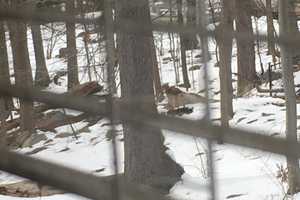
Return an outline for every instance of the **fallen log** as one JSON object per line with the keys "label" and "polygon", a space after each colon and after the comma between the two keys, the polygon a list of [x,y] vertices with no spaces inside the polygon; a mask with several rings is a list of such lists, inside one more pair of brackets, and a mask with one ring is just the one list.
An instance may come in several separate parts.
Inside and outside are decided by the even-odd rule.
{"label": "fallen log", "polygon": [[[67,121],[69,122],[67,123],[75,123],[83,120],[83,119],[88,117],[87,115],[73,116],[69,116],[61,118],[61,123],[60,121],[59,123],[60,119],[54,119],[56,118],[49,119],[47,119],[51,121],[44,120],[40,113],[44,112],[50,109],[54,109],[58,107],[56,107],[50,106],[46,104],[40,104],[34,108],[36,115],[37,122],[35,127],[38,129],[43,130],[52,130],[57,127],[64,125],[66,125]],[[67,94],[79,96],[86,96],[94,94],[101,91],[104,88],[95,81],[90,81],[92,82],[87,82],[76,86],[72,89],[65,94]],[[20,118],[15,118],[17,119],[10,120],[6,122],[7,123],[1,125],[1,129],[5,131],[8,131],[12,129],[17,128],[20,124]]]}
{"label": "fallen log", "polygon": [[92,82],[87,82],[76,86],[66,93],[73,95],[86,96],[99,92],[103,89],[103,86],[99,85],[98,82],[94,81],[90,81]]}
{"label": "fallen log", "polygon": [[[44,131],[49,131],[56,132],[55,128],[66,125],[71,125],[74,123],[81,122],[79,121],[87,120],[88,124],[84,127],[80,129],[75,130],[74,128],[73,132],[73,136],[75,136],[80,133],[86,131],[86,128],[90,126],[91,116],[93,120],[94,118],[92,115],[85,113],[80,114],[76,116],[70,115],[66,115],[63,113],[59,111],[53,111],[54,114],[49,114],[44,116],[43,118],[36,120],[35,125],[35,129],[38,129]],[[24,146],[31,146],[33,141],[35,140],[36,136],[33,135],[29,133],[25,132],[20,129],[16,129],[7,133],[5,140],[6,145],[10,147],[11,148],[16,148]],[[100,120],[98,116],[96,119]]]}
{"label": "fallen log", "polygon": [[20,118],[15,118],[17,119],[10,120],[6,122],[4,123],[6,124],[1,124],[1,129],[4,131],[8,131],[12,129],[17,128],[20,124]]}
{"label": "fallen log", "polygon": [[[296,104],[300,104],[300,96],[296,96]],[[272,97],[277,98],[279,98],[285,100],[285,96],[281,96],[277,95]]]}
{"label": "fallen log", "polygon": [[60,113],[60,114],[53,115],[49,117],[46,117],[42,119],[37,121],[35,125],[35,128],[43,131],[54,131],[54,129],[58,127],[75,123],[79,122],[85,119],[90,116],[89,114],[85,113],[80,114],[76,116],[65,115],[64,113]]}
{"label": "fallen log", "polygon": [[34,182],[25,180],[27,181],[25,181],[20,182],[16,183],[1,185],[0,186],[0,194],[3,195],[18,197],[31,197],[31,198],[43,196],[48,196],[58,194],[63,194],[64,192],[62,191],[49,186],[41,186]]}
{"label": "fallen log", "polygon": [[283,88],[273,89],[272,90],[268,89],[260,88],[262,87],[258,86],[256,88],[258,92],[263,93],[271,93],[269,92],[276,93],[283,93],[284,91],[284,89]]}
{"label": "fallen log", "polygon": [[[90,81],[92,82],[88,82],[81,84],[80,84],[76,86],[69,91],[64,93],[65,94],[80,96],[86,96],[100,92],[103,88],[103,86],[99,85],[98,82],[94,81]],[[54,109],[55,107],[47,105],[48,104],[40,104],[34,108],[36,114],[37,113],[43,112],[50,109]]]}
{"label": "fallen log", "polygon": [[[79,122],[91,116],[90,114],[84,113],[77,116],[68,115],[64,115],[62,112],[61,115],[45,116],[42,118],[36,119],[35,125],[35,129],[38,129],[44,131],[52,131],[56,128],[62,126]],[[18,118],[5,124],[2,128],[2,130],[8,131],[18,127],[20,124],[20,118]]]}

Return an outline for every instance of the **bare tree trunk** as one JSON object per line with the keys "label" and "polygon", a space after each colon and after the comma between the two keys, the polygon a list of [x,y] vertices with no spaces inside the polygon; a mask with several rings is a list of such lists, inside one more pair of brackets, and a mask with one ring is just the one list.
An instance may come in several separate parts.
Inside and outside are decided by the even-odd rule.
{"label": "bare tree trunk", "polygon": [[[0,24],[0,84],[10,85],[11,84],[10,80],[9,67],[7,51],[7,48],[5,34],[4,25],[2,21]],[[8,117],[9,113],[13,107],[13,102],[11,97],[3,97],[1,98],[0,99],[0,104],[1,110],[0,108],[1,115],[1,119],[5,119]]]}
{"label": "bare tree trunk", "polygon": [[151,53],[153,62],[153,75],[154,83],[155,95],[157,98],[160,94],[162,90],[161,87],[161,83],[159,70],[159,66],[157,60],[156,48],[155,47],[154,39],[155,38],[151,37],[149,39],[151,49]]}
{"label": "bare tree trunk", "polygon": [[232,52],[233,28],[233,16],[230,11],[233,9],[233,2],[224,0],[222,2],[222,7],[221,22],[218,28],[217,42],[219,47],[220,66],[219,71],[220,82],[221,102],[221,120],[222,126],[229,127],[229,121],[233,116],[233,110],[232,101],[233,97],[232,78],[231,62]]}
{"label": "bare tree trunk", "polygon": [[[89,48],[89,42],[90,36],[89,29],[87,25],[88,24],[83,24],[84,31],[82,39],[83,39],[84,46],[86,57],[87,64],[86,68],[88,73],[88,80],[91,81],[92,81],[91,66],[91,60]],[[83,1],[77,1],[77,6],[79,11],[80,9],[80,13],[81,17],[83,17],[85,16],[85,12],[88,12],[86,7],[84,6]]]}
{"label": "bare tree trunk", "polygon": [[[194,26],[196,25],[196,0],[186,0],[187,6],[186,16],[187,18],[187,25]],[[186,34],[184,38],[185,38],[184,41],[186,50],[190,50],[198,48],[197,47],[197,43],[196,35],[194,34]]]}
{"label": "bare tree trunk", "polygon": [[[189,79],[187,70],[186,57],[186,48],[184,40],[184,35],[180,34],[180,46],[181,58],[182,70],[183,76],[184,86],[187,90],[191,87]],[[177,0],[177,1],[178,23],[179,25],[183,25],[183,21],[182,6],[182,0]]]}
{"label": "bare tree trunk", "polygon": [[[68,52],[67,57],[68,79],[68,89],[70,89],[75,86],[79,83],[78,74],[77,54],[76,44],[76,40],[75,23],[68,22],[67,24],[66,22],[67,40],[67,46]],[[68,0],[66,3],[66,12],[71,15],[73,15],[74,14],[75,6],[74,0]]]}
{"label": "bare tree trunk", "polygon": [[276,56],[275,43],[274,33],[273,20],[272,7],[271,0],[266,0],[266,4],[267,18],[267,26],[268,44],[268,54],[270,54],[272,55],[273,63],[276,63],[276,59],[275,54]]}
{"label": "bare tree trunk", "polygon": [[[293,144],[297,143],[297,120],[296,99],[294,82],[293,69],[292,58],[293,54],[293,50],[287,46],[281,44],[280,48],[281,50],[283,77],[284,89],[285,93],[286,105],[286,138],[290,143],[289,147],[293,150]],[[279,0],[279,11],[280,33],[280,37],[284,37],[289,38],[299,34],[296,30],[297,24],[295,19],[294,6],[294,0]],[[299,163],[298,158],[290,155],[287,158],[288,175],[289,193],[294,194],[299,191],[300,187],[299,170]]]}
{"label": "bare tree trunk", "polygon": [[[178,70],[178,65],[176,53],[176,48],[174,40],[174,33],[168,33],[169,39],[170,49],[169,51],[171,55],[173,62],[174,71],[175,75],[175,81],[177,85],[180,81],[180,78]],[[169,23],[172,24],[173,24],[173,0],[169,0],[168,2],[169,10],[169,19],[170,19]]]}
{"label": "bare tree trunk", "polygon": [[107,63],[107,71],[108,87],[109,87],[112,94],[116,94],[117,90],[115,79],[116,79],[115,74],[115,64],[117,61],[117,57],[116,52],[114,35],[113,26],[113,10],[112,1],[108,0],[104,0],[104,5],[105,9],[104,14],[105,12],[106,30],[105,36],[106,38],[106,43]]}
{"label": "bare tree trunk", "polygon": [[[169,190],[175,182],[179,180],[184,170],[165,153],[164,140],[162,135],[160,129],[133,122],[124,124],[125,144],[124,150],[125,152],[125,177],[130,181],[159,187],[163,186],[165,190]],[[149,38],[153,33],[145,30],[145,32],[133,33],[125,33],[119,32],[118,40],[119,44],[119,56],[122,97],[130,101],[136,100],[136,97],[142,97],[147,96],[147,104],[136,103],[135,106],[127,109],[148,113],[150,112],[157,113],[155,104],[153,86],[153,58],[151,50],[149,47]],[[131,0],[120,0],[116,2],[118,5],[118,19],[122,24],[122,19],[129,20],[135,20],[135,23],[143,25],[150,25],[150,14],[148,0],[141,0],[138,2]],[[169,184],[158,184],[163,180],[169,180]]]}
{"label": "bare tree trunk", "polygon": [[[254,40],[246,40],[237,36],[237,44],[238,66],[238,95],[242,95],[250,90],[255,87],[256,76],[255,61]],[[243,0],[236,0],[236,31],[240,33],[245,33],[245,35],[253,38],[253,32],[251,16],[247,11],[251,10],[251,2]]]}
{"label": "bare tree trunk", "polygon": [[32,36],[34,48],[36,65],[35,81],[35,85],[38,86],[46,87],[48,86],[50,82],[50,78],[48,72],[45,60],[44,50],[43,47],[43,43],[40,25],[38,24],[32,24],[31,26]]}
{"label": "bare tree trunk", "polygon": [[[25,23],[20,22],[16,22],[10,21],[9,23],[10,37],[13,57],[14,65],[15,81],[16,85],[20,87],[27,88],[33,87],[33,81],[31,68],[28,51],[27,40],[27,27]],[[34,127],[33,108],[33,103],[25,100],[20,99],[20,112],[21,122],[20,126],[22,130],[28,131],[29,134],[33,132]]]}

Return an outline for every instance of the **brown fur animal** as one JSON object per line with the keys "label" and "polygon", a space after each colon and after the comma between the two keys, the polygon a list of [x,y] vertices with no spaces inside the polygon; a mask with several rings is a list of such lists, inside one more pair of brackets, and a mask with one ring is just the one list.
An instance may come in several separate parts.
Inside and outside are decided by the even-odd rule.
{"label": "brown fur animal", "polygon": [[166,94],[168,101],[168,108],[169,110],[173,110],[177,109],[182,106],[185,107],[185,105],[189,104],[202,103],[206,102],[206,98],[196,94],[190,93],[185,92],[174,86],[169,86],[168,84],[164,84],[162,87],[163,92]]}

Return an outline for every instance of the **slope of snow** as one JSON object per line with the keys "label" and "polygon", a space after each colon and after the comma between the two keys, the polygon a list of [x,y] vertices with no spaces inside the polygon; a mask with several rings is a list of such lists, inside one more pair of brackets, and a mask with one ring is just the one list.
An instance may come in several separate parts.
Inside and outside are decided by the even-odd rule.
{"label": "slope of snow", "polygon": [[[286,183],[282,183],[277,177],[278,165],[286,166],[284,157],[268,153],[225,144],[226,145],[214,145],[213,152],[216,170],[216,185],[218,199],[227,199],[232,198],[241,200],[266,199],[278,200],[285,198]],[[29,152],[39,147],[45,146],[48,148],[32,156],[71,167],[74,167],[99,176],[104,176],[113,174],[111,143],[106,136],[109,129],[106,119],[102,119],[95,125],[90,127],[79,134],[78,141],[73,137],[59,138],[55,136],[62,133],[72,133],[71,127],[67,125],[56,129],[56,133],[49,132],[45,133],[50,141],[46,143],[43,141],[29,148],[19,149],[18,151],[24,153]],[[179,163],[184,167],[186,173],[182,177],[182,181],[177,183],[171,190],[171,196],[180,199],[209,199],[208,172],[206,167],[207,159],[207,141],[200,138],[184,136],[164,129],[165,143],[170,149],[168,153]],[[233,99],[235,116],[230,122],[231,126],[253,130],[275,137],[284,137],[285,125],[285,109],[271,103],[283,103],[281,99],[259,96],[254,89],[248,97]],[[172,55],[167,51],[170,45],[167,34],[162,35],[164,44],[159,43],[161,35],[155,33],[157,47],[164,46],[163,56],[159,56],[162,82],[176,85],[173,61],[162,62]],[[212,59],[209,63],[210,83],[211,95],[213,99],[219,99],[219,92],[218,68],[214,67],[215,63],[215,42],[210,41],[210,51]],[[192,82],[192,91],[197,93],[204,89],[203,82],[203,66],[198,70],[188,72]],[[66,70],[66,63],[63,59],[53,58],[46,61],[51,77],[57,70]],[[119,152],[119,160],[121,164],[119,171],[123,171],[123,139],[122,125],[117,125],[117,141]],[[69,194],[62,194],[48,197],[36,198],[25,198],[29,200],[80,200],[84,198]],[[182,117],[195,120],[199,119],[203,116],[205,108],[203,104],[187,105],[194,108],[194,113]],[[198,50],[187,52],[188,67],[195,65],[201,65],[201,59],[194,57],[202,52]],[[22,179],[1,171],[0,176],[1,184],[21,181]],[[215,123],[219,123],[220,114],[219,103],[210,104],[211,116]],[[61,86],[51,85],[49,90],[60,92],[64,92],[66,87],[66,77],[62,77]],[[31,39],[29,36],[29,50],[34,75],[35,70],[34,55]],[[57,45],[54,51],[54,55],[58,54],[59,48],[66,46],[63,38]],[[80,77],[82,82],[87,81],[86,71],[81,67]],[[258,23],[261,31],[265,31],[265,18],[261,18]],[[77,130],[85,126],[86,122],[80,122],[72,125]],[[86,66],[86,61],[84,56],[79,56],[79,66]],[[18,200],[23,198],[0,196],[0,200]],[[233,71],[236,72],[236,49],[233,53]],[[298,71],[295,75],[295,83],[300,84],[300,75]],[[271,58],[263,54],[263,64],[268,63]],[[83,48],[83,42],[78,38],[79,53]],[[295,199],[300,199],[300,195],[294,195]],[[175,36],[176,46],[179,38]],[[12,59],[10,55],[10,64],[12,64]],[[98,62],[102,62],[99,55]],[[100,172],[95,172],[100,169],[104,170]],[[83,29],[77,29],[78,33]],[[179,78],[182,83],[181,74]],[[46,37],[48,33],[44,31]]]}

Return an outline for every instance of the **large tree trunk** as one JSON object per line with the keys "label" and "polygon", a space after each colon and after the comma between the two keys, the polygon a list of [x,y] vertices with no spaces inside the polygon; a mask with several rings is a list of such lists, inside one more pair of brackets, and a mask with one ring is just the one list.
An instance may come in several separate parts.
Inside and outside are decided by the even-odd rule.
{"label": "large tree trunk", "polygon": [[[293,148],[293,144],[297,143],[297,120],[296,99],[294,82],[292,58],[293,54],[293,49],[285,45],[281,45],[280,48],[281,50],[283,77],[284,88],[286,101],[286,138],[290,143],[289,147]],[[291,38],[298,34],[297,27],[296,18],[294,12],[294,0],[279,0],[279,11],[280,33],[281,37]],[[299,175],[300,171],[298,158],[288,154],[287,159],[288,175],[289,193],[293,194],[299,191],[300,187],[300,182]]]}
{"label": "large tree trunk", "polygon": [[[13,57],[15,80],[16,85],[20,87],[29,88],[33,86],[33,81],[31,68],[28,51],[27,40],[27,27],[25,23],[20,22],[16,22],[10,21],[9,24],[10,37]],[[20,99],[20,110],[21,122],[20,126],[22,130],[26,130],[29,133],[33,132],[33,103],[25,100]],[[22,7],[15,6],[19,9]]]}
{"label": "large tree trunk", "polygon": [[[186,55],[186,45],[184,41],[184,35],[182,34],[180,34],[180,46],[181,56],[182,72],[183,76],[184,86],[186,89],[190,88],[190,83],[187,70]],[[182,0],[177,0],[177,1],[178,23],[179,25],[183,25],[183,21],[182,6]]]}
{"label": "large tree trunk", "polygon": [[[2,21],[0,24],[0,84],[10,85],[11,84],[10,80],[9,67],[7,51],[7,47],[6,43],[4,25]],[[0,105],[1,119],[5,119],[8,117],[9,113],[13,107],[13,102],[11,97],[4,97],[0,98]]]}
{"label": "large tree trunk", "polygon": [[[125,144],[125,177],[130,181],[145,184],[152,185],[164,179],[172,178],[168,184],[161,185],[167,190],[179,179],[184,170],[177,164],[165,153],[164,140],[162,135],[160,129],[132,122],[124,124]],[[119,59],[122,97],[130,101],[136,101],[136,97],[147,97],[147,104],[136,103],[133,107],[127,109],[147,113],[151,112],[155,113],[157,112],[154,99],[153,82],[153,58],[151,50],[149,47],[149,38],[153,33],[145,30],[137,33],[125,33],[119,32]],[[122,24],[122,20],[135,20],[135,23],[143,25],[150,25],[150,14],[147,0],[141,0],[138,2],[131,0],[117,0],[118,17]]]}
{"label": "large tree trunk", "polygon": [[[79,83],[78,74],[77,54],[76,44],[76,40],[75,23],[68,22],[67,24],[66,22],[67,40],[67,47],[68,51],[67,58],[68,78],[68,89],[70,89],[75,86]],[[71,15],[73,15],[74,14],[75,6],[74,0],[68,0],[66,3],[66,12]]]}
{"label": "large tree trunk", "polygon": [[38,24],[32,24],[31,26],[32,36],[34,48],[36,65],[35,81],[35,85],[38,86],[46,87],[49,85],[50,81],[50,79],[46,65],[44,53],[42,36],[41,31],[40,25]]}
{"label": "large tree trunk", "polygon": [[[245,40],[245,39],[241,37],[237,37],[237,44],[238,66],[238,95],[242,95],[250,90],[255,87],[256,76],[255,61],[254,41],[249,39]],[[252,5],[250,1],[240,0],[236,0],[236,31],[239,33],[244,33],[244,36],[248,36],[249,38],[253,37],[253,30],[252,25],[251,16],[249,12],[247,12]]]}
{"label": "large tree trunk", "polygon": [[233,110],[232,101],[233,97],[232,78],[231,62],[232,52],[233,28],[233,16],[230,11],[233,9],[233,2],[224,0],[222,2],[222,7],[221,22],[218,28],[217,41],[219,48],[220,67],[219,70],[220,83],[221,101],[221,120],[222,126],[229,127],[229,121],[233,116]]}

